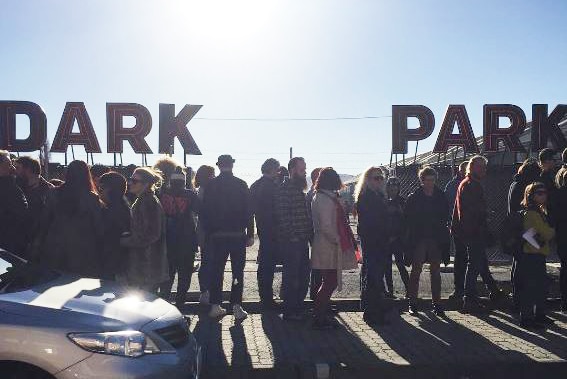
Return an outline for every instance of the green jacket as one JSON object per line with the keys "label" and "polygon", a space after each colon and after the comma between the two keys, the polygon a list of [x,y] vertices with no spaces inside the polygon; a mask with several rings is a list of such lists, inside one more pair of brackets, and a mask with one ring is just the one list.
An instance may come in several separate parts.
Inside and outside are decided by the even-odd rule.
{"label": "green jacket", "polygon": [[537,249],[527,242],[524,242],[523,249],[524,253],[535,254],[542,254],[547,256],[549,254],[550,250],[549,242],[555,237],[555,230],[548,222],[543,214],[534,210],[528,210],[524,216],[524,230],[526,231],[533,227],[537,233],[536,236],[540,242],[541,249]]}

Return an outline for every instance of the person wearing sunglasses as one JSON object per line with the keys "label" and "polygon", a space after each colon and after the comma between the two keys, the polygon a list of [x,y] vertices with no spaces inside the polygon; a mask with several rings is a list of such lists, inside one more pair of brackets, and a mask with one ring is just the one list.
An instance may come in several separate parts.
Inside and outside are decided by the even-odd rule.
{"label": "person wearing sunglasses", "polygon": [[168,264],[166,252],[166,224],[165,213],[159,200],[155,194],[157,188],[162,184],[162,177],[152,168],[136,168],[128,181],[128,190],[137,197],[132,206],[131,234],[124,236],[121,240],[121,245],[129,248],[128,266],[126,272],[128,284],[156,294],[160,284],[169,279]]}
{"label": "person wearing sunglasses", "polygon": [[[546,257],[550,251],[549,242],[555,237],[555,230],[550,223],[547,210],[548,192],[544,183],[539,182],[527,185],[522,205],[525,211],[523,220],[524,238],[522,257],[519,261],[517,274],[521,285],[519,289],[520,311],[520,325],[527,328],[542,328],[554,322],[546,314]],[[532,238],[526,237],[531,235]]]}
{"label": "person wearing sunglasses", "polygon": [[388,246],[389,238],[389,221],[387,216],[386,199],[384,194],[385,176],[383,170],[379,167],[370,167],[363,173],[356,186],[355,193],[355,204],[358,217],[358,235],[360,239],[362,252],[361,285],[361,307],[364,312],[363,319],[368,325],[377,325],[384,324],[388,321],[386,315],[390,309],[384,298],[384,275],[387,262],[387,255],[390,254]]}

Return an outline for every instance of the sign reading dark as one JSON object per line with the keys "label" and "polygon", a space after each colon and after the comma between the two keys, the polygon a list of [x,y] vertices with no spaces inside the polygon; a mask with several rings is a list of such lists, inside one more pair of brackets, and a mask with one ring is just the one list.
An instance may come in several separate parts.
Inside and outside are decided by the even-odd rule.
{"label": "sign reading dark", "polygon": [[[485,152],[497,152],[501,141],[507,149],[513,152],[525,152],[525,148],[520,142],[519,138],[526,127],[526,117],[524,111],[516,105],[504,104],[486,104],[483,108],[483,140]],[[397,154],[408,154],[408,141],[417,141],[426,139],[434,132],[435,120],[433,112],[424,105],[392,105],[392,153]],[[464,105],[449,105],[446,112],[433,152],[438,153],[446,152],[450,146],[460,146],[468,153],[479,153],[479,148],[476,141],[466,109]],[[557,150],[567,148],[567,142],[559,126],[560,121],[567,115],[567,105],[559,105],[549,114],[547,104],[533,104],[532,109],[531,140],[532,151],[537,151],[547,147],[549,140]],[[418,119],[419,124],[418,128],[408,128],[408,121],[409,117]],[[509,120],[509,125],[501,128],[500,118],[505,118]],[[456,124],[458,132],[452,133]]]}
{"label": "sign reading dark", "polygon": [[[47,138],[47,118],[40,106],[32,102],[22,101],[0,101],[0,149],[5,149],[12,152],[28,152],[40,150]],[[144,154],[152,154],[152,150],[144,138],[150,133],[152,126],[152,118],[149,110],[140,104],[130,103],[106,103],[107,136],[107,153],[122,153],[125,140],[132,146],[135,153]],[[66,152],[69,145],[82,145],[87,153],[101,153],[102,151],[92,123],[84,104],[80,102],[67,102],[54,139],[50,151],[55,152]],[[176,136],[184,149],[185,154],[201,155],[201,151],[186,126],[200,109],[202,105],[185,105],[176,116],[174,104],[159,104],[159,153],[173,153],[174,140]],[[30,129],[28,137],[23,139],[16,137],[16,115],[25,115],[29,117],[30,123]],[[133,117],[136,124],[132,127],[124,128],[124,117]],[[78,127],[78,132],[73,132],[73,127],[76,123]]]}

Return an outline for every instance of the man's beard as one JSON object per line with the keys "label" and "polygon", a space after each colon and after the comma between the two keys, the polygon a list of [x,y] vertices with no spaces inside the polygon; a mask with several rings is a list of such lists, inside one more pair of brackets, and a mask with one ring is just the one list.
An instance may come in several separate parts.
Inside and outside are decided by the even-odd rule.
{"label": "man's beard", "polygon": [[303,190],[307,190],[307,180],[306,176],[295,176],[292,178]]}

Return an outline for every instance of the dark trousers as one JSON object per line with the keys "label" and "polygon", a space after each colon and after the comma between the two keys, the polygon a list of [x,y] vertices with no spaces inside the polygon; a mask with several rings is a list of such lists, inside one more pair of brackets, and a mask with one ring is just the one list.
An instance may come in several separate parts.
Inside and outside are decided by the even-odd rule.
{"label": "dark trousers", "polygon": [[513,304],[518,310],[520,306],[520,293],[521,285],[520,281],[521,275],[520,277],[519,271],[520,261],[523,254],[521,252],[513,258],[511,272],[512,293],[513,297]]}
{"label": "dark trousers", "polygon": [[316,298],[318,291],[321,286],[322,282],[322,276],[320,270],[316,269],[311,269],[310,278],[310,299],[314,301]]}
{"label": "dark trousers", "polygon": [[161,285],[160,286],[160,296],[169,300],[176,273],[178,277],[176,299],[176,303],[184,303],[186,294],[190,287],[194,265],[195,256],[195,252],[190,252],[184,251],[180,246],[168,246],[169,280]]}
{"label": "dark trousers", "polygon": [[233,305],[242,303],[243,288],[244,270],[246,254],[246,236],[230,237],[222,237],[214,236],[210,238],[208,249],[212,254],[210,293],[210,304],[221,304],[222,300],[222,292],[225,266],[229,255],[231,260],[232,280],[230,303]]}
{"label": "dark trousers", "polygon": [[468,263],[467,248],[466,244],[458,238],[454,237],[453,241],[454,241],[455,252],[454,261],[454,282],[455,296],[459,298],[463,297],[465,293],[465,279],[467,268]]}
{"label": "dark trousers", "polygon": [[478,297],[477,289],[476,285],[478,276],[481,276],[485,285],[493,292],[496,288],[496,284],[490,272],[484,245],[480,243],[470,243],[467,247],[467,257],[468,261],[467,265],[467,269],[465,277],[465,297],[475,301]]}
{"label": "dark trousers", "polygon": [[310,267],[309,258],[309,248],[308,241],[284,241],[281,246],[282,247],[283,267],[282,284],[283,294],[283,307],[284,315],[292,315],[301,313],[303,310],[303,304],[308,291]]}
{"label": "dark trousers", "polygon": [[260,244],[259,249],[258,264],[257,279],[259,295],[261,302],[269,303],[273,302],[273,283],[278,253],[278,243],[276,238],[272,236],[264,236],[260,235],[259,238]]}
{"label": "dark trousers", "polygon": [[367,243],[363,237],[361,237],[361,246],[363,254],[363,262],[361,270],[361,307],[366,316],[373,317],[383,316],[388,309],[387,305],[384,298],[384,275],[388,252],[386,248],[382,248],[374,243]]}
{"label": "dark trousers", "polygon": [[320,319],[324,318],[329,307],[330,301],[332,294],[337,287],[338,283],[337,270],[333,269],[328,270],[318,270],[321,276],[321,284],[318,290],[315,298],[314,307],[314,314],[316,318]]}
{"label": "dark trousers", "polygon": [[207,251],[206,247],[200,247],[201,258],[201,262],[198,274],[198,276],[200,291],[203,292],[210,290],[211,274],[211,253]]}
{"label": "dark trousers", "polygon": [[563,306],[567,305],[567,257],[563,257],[561,258],[560,279],[560,288],[562,303]]}
{"label": "dark trousers", "polygon": [[387,254],[386,258],[385,269],[385,278],[386,288],[389,293],[394,293],[393,276],[392,259],[392,255],[395,257],[395,262],[405,289],[407,294],[409,282],[409,274],[404,264],[403,251],[399,249],[392,247],[391,250],[392,254],[388,254]]}
{"label": "dark trousers", "polygon": [[524,253],[518,263],[519,282],[521,286],[519,295],[520,303],[520,312],[522,320],[531,319],[538,316],[540,317],[545,315],[546,289],[547,274],[546,273],[546,257],[541,254],[530,254]]}

